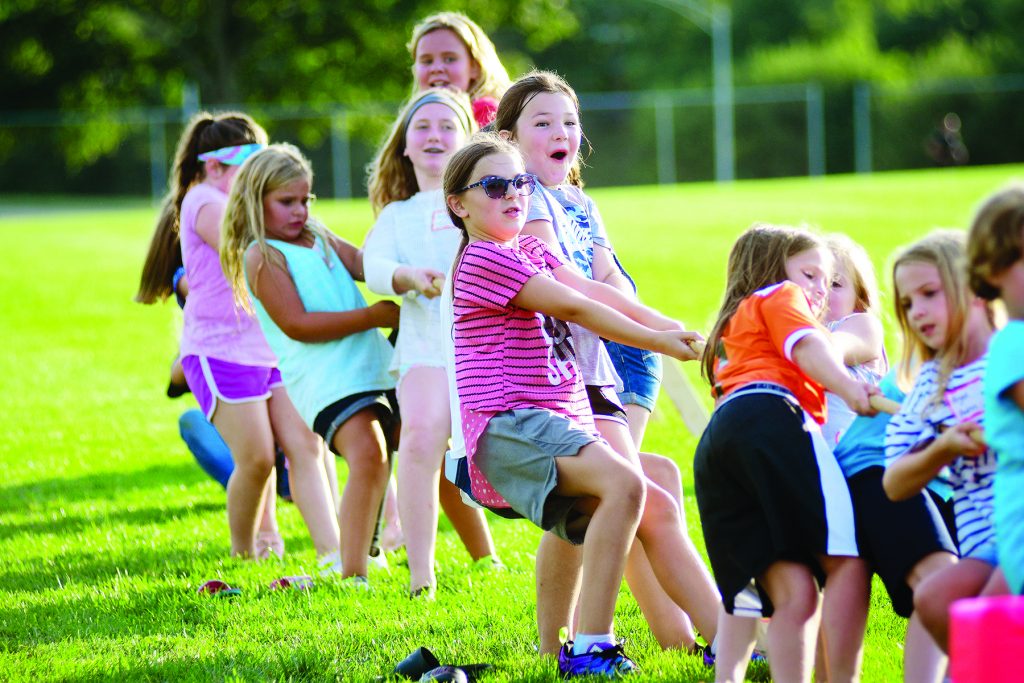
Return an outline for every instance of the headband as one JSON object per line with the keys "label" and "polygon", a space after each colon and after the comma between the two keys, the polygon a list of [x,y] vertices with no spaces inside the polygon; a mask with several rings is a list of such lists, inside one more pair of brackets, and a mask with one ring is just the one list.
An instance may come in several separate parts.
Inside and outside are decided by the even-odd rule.
{"label": "headband", "polygon": [[203,153],[198,155],[198,161],[215,160],[226,165],[240,165],[249,157],[256,152],[264,148],[265,145],[257,143],[246,144],[230,146]]}
{"label": "headband", "polygon": [[407,131],[409,125],[416,111],[427,104],[434,103],[441,103],[448,107],[456,114],[458,119],[468,136],[471,132],[471,113],[456,98],[442,91],[431,92],[419,98],[416,103],[410,110],[406,116],[403,123],[403,131]]}

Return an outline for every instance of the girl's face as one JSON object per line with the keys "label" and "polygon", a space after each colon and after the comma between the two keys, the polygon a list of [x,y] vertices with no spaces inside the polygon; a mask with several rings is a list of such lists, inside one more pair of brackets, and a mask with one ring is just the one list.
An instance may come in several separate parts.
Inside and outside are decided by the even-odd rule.
{"label": "girl's face", "polygon": [[832,269],[833,265],[831,253],[825,249],[816,247],[799,252],[788,258],[785,264],[785,270],[787,279],[795,283],[804,291],[812,310],[816,316],[821,317],[828,303],[828,295],[832,278]]}
{"label": "girl's face", "polygon": [[[449,198],[449,205],[464,221],[470,241],[486,240],[502,244],[510,244],[521,232],[526,220],[529,198],[518,193],[510,182],[503,197],[491,199],[481,186],[474,187]],[[480,159],[475,166],[467,184],[473,184],[489,176],[511,179],[525,171],[520,156],[503,153],[495,153]]]}
{"label": "girl's face", "polygon": [[421,37],[416,46],[413,69],[418,89],[422,91],[431,87],[442,87],[467,93],[471,83],[480,78],[480,67],[471,56],[466,46],[455,32],[448,29],[437,29]]}
{"label": "girl's face", "polygon": [[855,284],[841,259],[835,259],[833,275],[828,295],[828,310],[826,316],[828,322],[838,321],[852,314],[856,311],[857,298]]}
{"label": "girl's face", "polygon": [[580,146],[582,134],[577,110],[573,102],[567,95],[560,93],[538,93],[527,103],[516,122],[514,134],[524,159],[527,171],[537,176],[544,186],[553,187],[564,182],[574,162]]}
{"label": "girl's face", "polygon": [[465,134],[454,111],[441,102],[433,102],[424,105],[415,111],[407,129],[404,155],[409,158],[417,172],[433,178],[441,178],[447,159],[465,143]]}
{"label": "girl's face", "polygon": [[945,293],[938,269],[934,264],[918,261],[912,261],[899,264],[894,273],[894,282],[897,295],[897,304],[903,310],[910,328],[926,347],[935,351],[941,349],[947,337],[949,315]]}
{"label": "girl's face", "polygon": [[289,242],[296,242],[302,237],[309,216],[310,186],[308,179],[299,178],[265,194],[263,198],[264,219],[266,234],[268,238]]}

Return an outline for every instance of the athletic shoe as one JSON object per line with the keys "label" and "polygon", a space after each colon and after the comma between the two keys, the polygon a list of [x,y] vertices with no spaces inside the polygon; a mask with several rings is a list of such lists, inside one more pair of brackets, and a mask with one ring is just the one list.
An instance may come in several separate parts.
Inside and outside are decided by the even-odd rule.
{"label": "athletic shoe", "polygon": [[427,584],[414,589],[410,589],[409,597],[413,600],[435,601],[436,587],[432,584]]}
{"label": "athletic shoe", "polygon": [[[700,653],[702,656],[704,665],[708,667],[714,667],[716,659],[714,654],[712,653],[709,645],[697,645],[694,654]],[[767,661],[765,655],[761,652],[756,650],[751,654],[750,661],[753,662],[762,662]]]}
{"label": "athletic shoe", "polygon": [[565,678],[589,675],[600,675],[613,678],[632,673],[637,672],[638,668],[634,662],[623,653],[622,643],[594,644],[587,653],[579,654],[573,654],[573,641],[567,641],[560,650],[558,657],[558,666],[560,674]]}
{"label": "athletic shoe", "polygon": [[367,577],[359,575],[354,575],[341,580],[338,584],[341,589],[352,591],[360,591],[365,592],[370,590],[370,585]]}

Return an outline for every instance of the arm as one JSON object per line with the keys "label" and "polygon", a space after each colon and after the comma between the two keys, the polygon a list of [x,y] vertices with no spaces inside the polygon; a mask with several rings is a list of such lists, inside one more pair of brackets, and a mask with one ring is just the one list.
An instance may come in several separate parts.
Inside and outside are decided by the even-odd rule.
{"label": "arm", "polygon": [[883,332],[881,323],[875,316],[865,313],[859,313],[849,317],[832,332],[832,341],[839,351],[845,365],[852,366],[872,361],[882,356]]}
{"label": "arm", "polygon": [[862,415],[873,415],[877,412],[870,404],[870,396],[878,392],[877,387],[852,379],[839,357],[838,352],[821,334],[811,333],[801,338],[793,347],[791,354],[792,360],[807,376],[844,400],[851,409]]}
{"label": "arm", "polygon": [[223,217],[223,205],[216,203],[207,203],[200,208],[196,218],[195,231],[201,239],[216,251],[219,251],[221,222]]}
{"label": "arm", "polygon": [[[689,343],[700,339],[698,334],[679,329],[659,331],[634,321],[616,310],[561,282],[542,276],[532,276],[511,300],[516,306],[546,314],[564,321],[573,322],[589,329],[606,339],[670,355],[681,360],[695,360],[698,354],[690,348]],[[581,276],[573,274],[585,283],[595,284],[619,297],[623,296],[610,287],[589,281]],[[571,270],[563,267],[556,269],[555,273]]]}
{"label": "arm", "polygon": [[611,286],[628,296],[635,298],[635,293],[630,282],[623,274],[615,262],[613,252],[610,248],[595,244],[594,249],[593,268],[594,280]]}
{"label": "arm", "polygon": [[1021,380],[1005,391],[1017,406],[1019,410],[1024,411],[1024,380]]}
{"label": "arm", "polygon": [[980,427],[974,422],[965,422],[950,428],[921,449],[909,452],[899,457],[888,466],[883,476],[883,487],[890,500],[899,501],[909,498],[921,491],[947,465],[961,455],[972,457],[980,455],[987,449],[970,437],[970,432]]}
{"label": "arm", "polygon": [[[615,310],[641,325],[657,330],[667,330],[681,331],[685,328],[680,322],[669,318],[637,301],[633,296],[631,288],[625,293],[610,285],[588,279],[571,267],[562,267],[554,270],[556,280],[586,297],[603,304]],[[604,338],[612,339],[602,334]]]}
{"label": "arm", "polygon": [[399,307],[391,301],[382,301],[365,308],[335,312],[306,312],[289,273],[283,263],[275,263],[276,259],[265,261],[258,248],[252,247],[247,251],[245,259],[246,276],[254,294],[262,304],[271,318],[285,334],[295,340],[309,343],[336,340],[352,334],[378,327],[393,327],[397,324]]}
{"label": "arm", "polygon": [[335,252],[346,269],[354,280],[359,281],[365,281],[364,260],[364,255],[363,250],[337,235],[329,230],[325,231],[330,242],[330,246]]}

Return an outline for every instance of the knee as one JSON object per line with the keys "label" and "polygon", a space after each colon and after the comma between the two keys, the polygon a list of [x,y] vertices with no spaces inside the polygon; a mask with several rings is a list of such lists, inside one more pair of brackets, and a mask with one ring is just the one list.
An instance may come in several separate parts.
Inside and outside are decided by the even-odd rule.
{"label": "knee", "polygon": [[644,476],[627,463],[622,462],[621,472],[616,472],[613,479],[616,492],[620,498],[623,506],[626,510],[639,512],[644,509],[646,499],[647,489]]}
{"label": "knee", "polygon": [[677,464],[669,458],[664,456],[646,453],[641,453],[640,457],[644,473],[651,481],[667,491],[676,491],[682,489],[680,469]]}
{"label": "knee", "polygon": [[654,523],[660,526],[671,526],[678,529],[680,523],[679,508],[674,498],[667,492],[658,486],[650,486],[645,489],[644,514],[644,524]]}
{"label": "knee", "polygon": [[923,580],[914,591],[913,598],[914,609],[923,623],[929,626],[945,620],[951,599],[943,582],[934,580],[934,575]]}
{"label": "knee", "polygon": [[433,462],[439,462],[447,447],[448,433],[442,433],[435,424],[429,424],[419,419],[403,419],[400,435],[400,448],[401,457]]}

